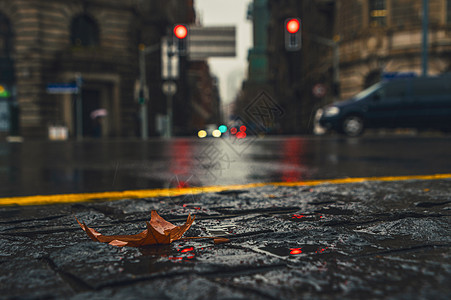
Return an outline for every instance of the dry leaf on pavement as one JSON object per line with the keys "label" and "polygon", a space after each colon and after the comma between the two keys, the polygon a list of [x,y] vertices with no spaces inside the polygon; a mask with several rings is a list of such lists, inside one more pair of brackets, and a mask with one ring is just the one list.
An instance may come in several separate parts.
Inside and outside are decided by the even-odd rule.
{"label": "dry leaf on pavement", "polygon": [[98,242],[109,243],[110,245],[122,247],[123,246],[138,247],[147,245],[162,244],[169,244],[174,241],[180,239],[183,235],[191,226],[195,218],[194,216],[189,215],[184,225],[180,226],[176,226],[160,217],[154,209],[151,213],[151,220],[146,223],[147,229],[138,234],[132,235],[118,235],[106,236],[87,226],[84,222],[82,223],[76,219],[78,223],[91,239]]}

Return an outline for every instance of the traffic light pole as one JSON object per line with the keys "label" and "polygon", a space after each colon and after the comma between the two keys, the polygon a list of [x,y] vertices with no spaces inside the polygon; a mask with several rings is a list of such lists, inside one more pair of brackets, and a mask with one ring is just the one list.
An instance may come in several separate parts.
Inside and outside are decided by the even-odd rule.
{"label": "traffic light pole", "polygon": [[141,130],[141,138],[144,140],[148,138],[148,120],[147,103],[147,99],[145,99],[144,90],[144,88],[146,80],[145,69],[146,69],[145,62],[145,49],[144,47],[140,47],[139,57],[140,77],[140,87],[139,96],[140,108]]}
{"label": "traffic light pole", "polygon": [[428,38],[429,6],[429,1],[427,0],[423,0],[423,14],[422,29],[423,33],[422,42],[422,74],[423,76],[427,76],[428,72]]}
{"label": "traffic light pole", "polygon": [[76,111],[76,122],[77,140],[80,141],[83,139],[83,126],[82,121],[83,123],[82,108],[82,78],[81,74],[77,74],[76,77],[77,90]]}
{"label": "traffic light pole", "polygon": [[[166,137],[171,139],[172,135],[173,111],[173,95],[171,92],[167,92],[169,93],[166,93],[167,99],[167,116]],[[173,80],[172,71],[172,57],[174,54],[172,47],[173,47],[172,43],[173,42],[168,40],[168,65],[167,63],[168,71],[168,76],[169,80]]]}

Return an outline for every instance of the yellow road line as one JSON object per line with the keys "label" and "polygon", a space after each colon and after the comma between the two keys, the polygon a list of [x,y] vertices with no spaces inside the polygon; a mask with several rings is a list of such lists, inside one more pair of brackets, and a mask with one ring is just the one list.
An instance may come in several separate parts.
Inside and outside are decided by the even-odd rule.
{"label": "yellow road line", "polygon": [[271,185],[276,186],[313,186],[323,184],[338,184],[355,183],[373,181],[392,181],[415,180],[428,180],[451,179],[451,174],[436,174],[432,175],[397,176],[381,177],[371,177],[351,178],[337,179],[315,180],[292,182],[251,183],[249,184],[222,186],[193,187],[183,188],[156,189],[148,190],[111,191],[110,192],[92,193],[67,194],[47,195],[41,195],[17,197],[0,198],[0,206],[13,205],[42,205],[67,203],[86,202],[98,200],[114,200],[134,198],[169,197],[191,194],[212,193],[216,192],[246,189]]}

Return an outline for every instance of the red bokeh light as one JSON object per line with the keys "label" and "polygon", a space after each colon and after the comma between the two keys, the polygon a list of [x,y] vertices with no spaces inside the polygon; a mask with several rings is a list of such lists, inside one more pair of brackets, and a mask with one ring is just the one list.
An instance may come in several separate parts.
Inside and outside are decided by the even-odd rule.
{"label": "red bokeh light", "polygon": [[230,129],[230,133],[233,135],[235,135],[237,132],[237,128],[234,127]]}
{"label": "red bokeh light", "polygon": [[187,30],[186,26],[182,25],[178,25],[174,27],[174,33],[176,37],[180,39],[184,39],[187,35]]}
{"label": "red bokeh light", "polygon": [[286,25],[286,28],[288,32],[293,34],[297,32],[299,30],[300,26],[299,20],[296,19],[292,19],[288,21]]}
{"label": "red bokeh light", "polygon": [[241,127],[240,125],[240,130],[241,132],[245,132],[247,128],[245,127],[247,126],[242,125]]}
{"label": "red bokeh light", "polygon": [[238,139],[242,139],[246,137],[246,133],[241,131],[237,133],[236,136]]}

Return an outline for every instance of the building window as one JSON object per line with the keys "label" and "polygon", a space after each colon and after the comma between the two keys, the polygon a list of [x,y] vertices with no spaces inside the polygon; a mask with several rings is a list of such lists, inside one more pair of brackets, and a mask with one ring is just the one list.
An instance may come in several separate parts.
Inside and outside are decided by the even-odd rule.
{"label": "building window", "polygon": [[72,20],[71,27],[71,41],[72,45],[79,46],[95,46],[99,44],[99,30],[97,24],[94,19],[86,15],[79,15]]}
{"label": "building window", "polygon": [[2,14],[0,14],[0,57],[9,57],[11,53],[12,47],[12,33],[10,23],[7,17]]}
{"label": "building window", "polygon": [[386,24],[387,12],[386,5],[386,1],[384,0],[369,0],[369,15],[370,25],[373,27],[385,26]]}
{"label": "building window", "polygon": [[446,13],[447,11],[447,24],[450,25],[451,25],[451,0],[447,0],[446,5],[447,3]]}

